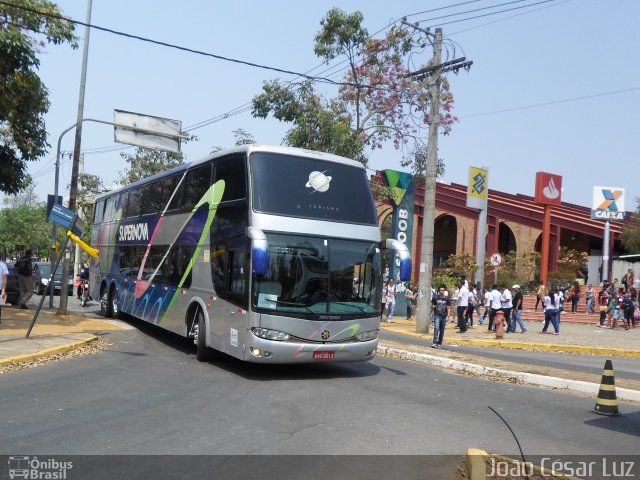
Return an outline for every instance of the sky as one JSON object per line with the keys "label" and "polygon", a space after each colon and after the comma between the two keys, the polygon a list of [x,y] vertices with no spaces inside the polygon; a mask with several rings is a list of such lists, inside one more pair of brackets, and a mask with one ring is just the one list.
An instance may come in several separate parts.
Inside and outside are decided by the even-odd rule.
{"label": "sky", "polygon": [[[625,187],[626,210],[635,210],[635,199],[640,196],[637,141],[640,134],[640,41],[637,32],[640,4],[637,0],[531,0],[421,1],[287,0],[255,1],[183,0],[93,0],[91,24],[252,63],[341,80],[340,59],[326,67],[313,53],[313,42],[322,19],[333,6],[350,13],[361,10],[368,33],[375,33],[406,16],[424,28],[442,25],[444,37],[457,47],[444,53],[474,61],[470,70],[448,75],[459,121],[448,136],[439,136],[439,156],[446,163],[444,182],[466,184],[469,166],[489,167],[489,188],[533,196],[537,170],[563,175],[562,200],[591,207],[593,186]],[[189,132],[200,138],[183,146],[188,161],[203,158],[216,146],[233,146],[235,129],[249,131],[259,143],[279,145],[289,126],[274,119],[255,119],[244,109],[268,79],[295,80],[295,76],[159,46],[93,29],[90,36],[84,117],[113,122],[114,108],[179,120],[183,130],[210,119],[223,119]],[[49,90],[50,109],[45,118],[51,149],[40,162],[30,162],[29,170],[37,184],[36,193],[44,200],[53,191],[56,144],[61,133],[76,122],[84,34],[84,26],[76,29],[81,48],[48,45],[41,51],[39,74]],[[106,184],[113,183],[126,165],[120,154],[135,151],[114,142],[111,126],[84,122],[81,148],[85,153],[85,172],[101,176]],[[399,165],[403,154],[390,145],[371,153],[369,168],[407,170]],[[82,0],[59,0],[58,4],[65,15],[84,22],[88,3]],[[72,163],[64,154],[60,172],[61,193],[67,199]],[[72,131],[62,138],[62,152],[72,152],[74,136]],[[336,96],[335,87],[317,86],[329,96]],[[415,63],[426,63],[432,54],[428,50]],[[244,113],[224,115],[239,110]]]}

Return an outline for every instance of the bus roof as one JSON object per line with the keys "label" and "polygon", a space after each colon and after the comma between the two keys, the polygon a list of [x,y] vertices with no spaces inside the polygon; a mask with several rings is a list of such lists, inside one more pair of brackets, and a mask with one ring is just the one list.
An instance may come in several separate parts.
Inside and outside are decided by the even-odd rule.
{"label": "bus roof", "polygon": [[123,186],[96,196],[96,201],[116,193],[145,184],[159,178],[180,172],[219,157],[235,153],[240,153],[244,152],[248,155],[254,152],[262,152],[279,153],[285,155],[296,155],[349,165],[355,167],[365,169],[364,165],[357,161],[333,154],[298,148],[294,147],[265,145],[259,144],[247,144],[218,151],[204,158],[183,164],[168,170]]}

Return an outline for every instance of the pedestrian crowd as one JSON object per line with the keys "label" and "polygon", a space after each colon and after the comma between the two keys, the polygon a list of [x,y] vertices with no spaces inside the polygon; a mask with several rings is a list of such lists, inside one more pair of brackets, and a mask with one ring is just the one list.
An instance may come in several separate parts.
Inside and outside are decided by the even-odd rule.
{"label": "pedestrian crowd", "polygon": [[[505,333],[527,332],[527,327],[522,318],[524,296],[520,285],[515,284],[508,288],[506,284],[493,284],[490,289],[483,289],[480,284],[470,285],[464,276],[457,283],[454,291],[451,295],[443,283],[432,289],[430,318],[433,325],[433,348],[441,348],[447,322],[457,323],[457,333],[463,334],[476,326],[482,326],[488,318],[487,331],[496,331],[496,322],[501,321]],[[565,313],[565,303],[572,314],[578,314],[581,297],[585,302],[586,312],[591,315],[599,313],[598,326],[611,329],[622,328],[628,330],[636,327],[636,322],[640,321],[637,286],[634,272],[630,269],[620,282],[616,279],[612,282],[604,280],[599,291],[590,283],[583,289],[578,280],[565,289],[557,287],[549,288],[544,284],[540,284],[536,291],[535,312],[540,306],[544,312],[544,323],[540,333],[560,335],[561,316]],[[391,323],[394,311],[396,295],[403,292],[407,305],[407,319],[411,319],[412,315],[421,296],[416,286],[412,284],[399,288],[391,278],[384,285],[382,297],[383,309],[386,313],[386,321]]]}

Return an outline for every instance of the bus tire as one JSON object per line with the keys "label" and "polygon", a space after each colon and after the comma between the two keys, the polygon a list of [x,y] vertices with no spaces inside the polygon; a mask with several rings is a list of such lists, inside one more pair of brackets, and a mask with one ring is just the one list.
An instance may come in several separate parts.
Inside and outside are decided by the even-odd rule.
{"label": "bus tire", "polygon": [[123,315],[120,309],[119,305],[117,292],[115,286],[111,286],[110,293],[109,297],[110,299],[111,317],[118,319],[122,319]]}
{"label": "bus tire", "polygon": [[102,290],[102,294],[100,298],[100,314],[106,318],[110,318],[114,315],[111,309],[110,290],[106,287]]}
{"label": "bus tire", "polygon": [[196,319],[198,327],[197,333],[196,352],[196,357],[198,361],[205,362],[211,361],[214,357],[212,349],[206,346],[206,324],[204,315],[199,307],[197,311]]}

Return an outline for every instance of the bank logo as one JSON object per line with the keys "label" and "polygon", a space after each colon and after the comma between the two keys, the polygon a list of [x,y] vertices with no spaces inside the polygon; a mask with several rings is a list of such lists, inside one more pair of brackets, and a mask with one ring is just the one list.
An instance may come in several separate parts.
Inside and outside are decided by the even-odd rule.
{"label": "bank logo", "polygon": [[593,192],[593,200],[591,214],[591,219],[614,220],[623,220],[625,215],[625,207],[624,203],[625,193],[625,189],[621,188],[600,186],[595,186]]}
{"label": "bank logo", "polygon": [[616,212],[619,211],[616,202],[624,193],[624,190],[620,189],[616,190],[602,188],[602,195],[605,200],[598,206],[597,210],[607,210]]}
{"label": "bank logo", "polygon": [[551,200],[553,200],[557,199],[560,195],[560,191],[556,186],[553,178],[551,178],[550,177],[548,185],[543,188],[543,193],[545,197]]}
{"label": "bank logo", "polygon": [[472,192],[478,195],[481,195],[485,190],[486,178],[484,174],[482,173],[477,173],[473,178],[474,182],[472,186]]}

